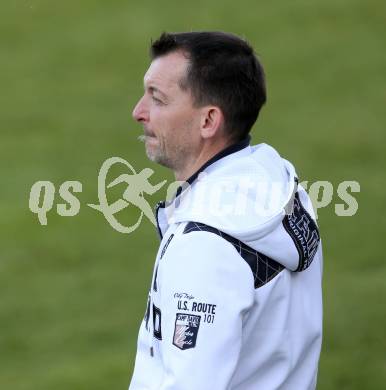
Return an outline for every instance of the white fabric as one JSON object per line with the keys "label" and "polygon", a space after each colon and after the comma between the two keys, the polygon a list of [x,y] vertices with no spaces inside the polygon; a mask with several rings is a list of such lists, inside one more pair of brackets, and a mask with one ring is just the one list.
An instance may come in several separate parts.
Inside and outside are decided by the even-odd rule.
{"label": "white fabric", "polygon": [[[320,245],[310,266],[302,272],[294,272],[298,266],[299,256],[295,246],[282,224],[286,208],[293,198],[295,171],[291,164],[281,158],[272,147],[264,144],[245,148],[222,158],[206,168],[204,173],[178,201],[159,211],[158,219],[163,236],[157,256],[149,296],[150,315],[147,330],[145,318],[140,327],[135,367],[129,390],[315,390],[322,335],[322,296],[321,292],[322,254]],[[183,235],[183,231],[188,221],[200,222],[218,229],[245,243],[252,248],[282,264],[286,268],[262,286],[256,289],[251,269],[232,244],[216,234],[205,231],[194,231]],[[240,197],[240,191],[231,189],[229,183],[239,182],[243,176],[262,186]],[[212,211],[209,197],[216,197],[227,206],[239,202],[238,209]],[[308,196],[303,189],[298,188],[300,199],[310,215],[314,216]],[[256,209],[255,204],[264,202],[264,198],[277,200],[264,209]],[[212,189],[223,186],[220,198]],[[188,319],[197,325],[186,328]],[[270,188],[263,194],[263,187]]]}

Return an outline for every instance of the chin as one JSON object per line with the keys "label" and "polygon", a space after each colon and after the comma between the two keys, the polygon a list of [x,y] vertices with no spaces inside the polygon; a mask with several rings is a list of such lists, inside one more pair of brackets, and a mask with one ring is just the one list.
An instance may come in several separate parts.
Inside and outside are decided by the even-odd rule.
{"label": "chin", "polygon": [[162,156],[159,156],[159,152],[158,154],[156,149],[155,151],[155,148],[149,147],[147,144],[146,146],[146,154],[149,160],[154,162],[157,163],[161,163],[162,159]]}
{"label": "chin", "polygon": [[172,169],[173,167],[169,160],[163,155],[158,154],[154,153],[147,153],[149,160],[167,168]]}
{"label": "chin", "polygon": [[150,152],[146,146],[146,154],[149,160],[156,162],[155,160],[155,156],[151,151]]}
{"label": "chin", "polygon": [[145,144],[146,150],[146,154],[149,160],[163,166],[167,168],[173,169],[173,165],[171,161],[167,157],[160,149],[157,145],[151,145],[147,143]]}

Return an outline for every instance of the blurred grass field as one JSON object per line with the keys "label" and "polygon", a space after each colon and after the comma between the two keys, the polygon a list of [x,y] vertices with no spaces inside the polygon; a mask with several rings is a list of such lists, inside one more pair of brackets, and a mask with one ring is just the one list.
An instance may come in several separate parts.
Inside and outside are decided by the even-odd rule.
{"label": "blurred grass field", "polygon": [[[386,197],[385,174],[386,75],[385,28],[386,3],[374,0],[278,1],[274,2],[234,1],[193,2],[75,1],[7,1],[1,3],[0,133],[0,390],[127,389],[134,361],[138,328],[143,315],[158,240],[154,227],[146,219],[134,233],[126,235],[114,231],[100,214],[85,205],[97,202],[97,173],[103,161],[112,155],[124,158],[138,170],[149,166],[157,172],[150,181],[173,180],[168,171],[147,161],[142,145],[136,140],[142,129],[131,120],[131,110],[142,92],[142,78],[149,62],[147,55],[149,42],[163,31],[224,30],[244,36],[252,43],[266,68],[269,99],[253,132],[253,143],[268,142],[294,163],[302,180],[329,180],[335,187],[343,180],[357,180],[362,192],[355,194],[360,208],[354,217],[336,217],[333,204],[340,202],[335,192],[332,205],[319,210],[319,222],[324,242],[324,340],[319,373],[318,390],[384,389],[386,382],[386,274],[385,249],[381,246],[386,230],[386,218],[383,208]],[[54,209],[48,213],[48,226],[42,226],[28,208],[29,189],[37,180],[51,180],[57,188],[64,180],[80,180],[83,184],[80,213],[74,217],[59,217]],[[161,192],[147,200],[153,204],[166,195]],[[133,208],[126,217],[136,219],[137,211]]]}

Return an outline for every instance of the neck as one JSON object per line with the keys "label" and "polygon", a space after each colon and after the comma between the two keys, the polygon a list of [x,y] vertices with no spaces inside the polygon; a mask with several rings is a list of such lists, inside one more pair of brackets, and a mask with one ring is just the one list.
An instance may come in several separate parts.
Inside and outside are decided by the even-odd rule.
{"label": "neck", "polygon": [[174,170],[174,174],[177,181],[186,181],[190,177],[197,171],[209,160],[218,153],[220,152],[231,144],[228,140],[222,140],[222,141],[213,145],[207,145],[202,147],[198,154],[192,157],[191,161],[187,162],[183,168],[179,170]]}

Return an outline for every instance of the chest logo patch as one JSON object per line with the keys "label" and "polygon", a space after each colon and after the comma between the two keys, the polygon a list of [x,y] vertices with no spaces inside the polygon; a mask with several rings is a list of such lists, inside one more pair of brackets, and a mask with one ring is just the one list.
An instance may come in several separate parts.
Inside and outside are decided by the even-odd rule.
{"label": "chest logo patch", "polygon": [[173,338],[173,344],[177,347],[182,350],[193,348],[196,346],[196,341],[200,324],[201,316],[181,313],[177,313],[176,316],[175,326]]}

